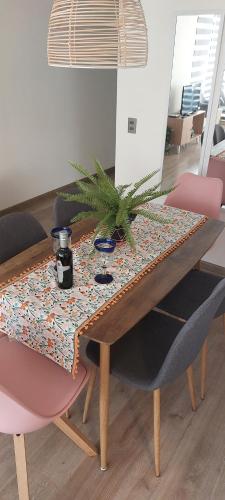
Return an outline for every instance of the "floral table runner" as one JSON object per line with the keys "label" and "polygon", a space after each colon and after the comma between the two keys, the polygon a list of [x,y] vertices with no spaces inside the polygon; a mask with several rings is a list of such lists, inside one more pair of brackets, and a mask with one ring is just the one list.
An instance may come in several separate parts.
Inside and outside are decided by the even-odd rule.
{"label": "floral table runner", "polygon": [[201,215],[169,207],[152,204],[150,210],[172,221],[171,223],[164,225],[139,217],[131,224],[136,242],[136,253],[132,252],[126,243],[119,244],[114,253],[110,271],[114,277],[113,283],[106,285],[99,285],[94,280],[98,265],[95,258],[90,259],[89,254],[93,246],[92,235],[87,235],[73,246],[74,286],[71,290],[60,290],[56,284],[54,274],[54,261],[52,256],[43,263],[17,277],[8,284],[4,284],[0,290],[0,330],[15,339],[22,342],[37,351],[47,356],[72,373],[76,373],[79,354],[79,336],[84,333],[111,307],[132,287],[196,231],[207,219]]}

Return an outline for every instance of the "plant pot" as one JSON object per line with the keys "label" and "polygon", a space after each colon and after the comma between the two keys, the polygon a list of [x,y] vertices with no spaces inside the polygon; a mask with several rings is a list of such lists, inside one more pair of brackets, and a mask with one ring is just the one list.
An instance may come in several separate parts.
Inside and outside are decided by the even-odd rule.
{"label": "plant pot", "polygon": [[[125,234],[122,226],[116,226],[116,227],[111,237],[114,240],[118,243],[124,241],[125,241]],[[130,224],[135,220],[136,216],[136,214],[130,214],[128,218],[128,220]]]}

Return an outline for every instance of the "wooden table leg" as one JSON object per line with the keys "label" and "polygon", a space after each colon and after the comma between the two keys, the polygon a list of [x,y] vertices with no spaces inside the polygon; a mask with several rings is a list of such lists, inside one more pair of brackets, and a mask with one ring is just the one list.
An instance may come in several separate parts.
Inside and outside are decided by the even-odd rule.
{"label": "wooden table leg", "polygon": [[100,460],[101,470],[107,470],[107,455],[108,433],[108,428],[109,406],[109,387],[110,365],[110,345],[102,343],[100,345]]}

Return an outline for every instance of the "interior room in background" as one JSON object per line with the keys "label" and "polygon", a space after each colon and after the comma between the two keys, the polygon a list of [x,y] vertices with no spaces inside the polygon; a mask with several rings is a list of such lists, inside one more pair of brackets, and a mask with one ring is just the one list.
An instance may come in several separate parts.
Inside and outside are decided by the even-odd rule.
{"label": "interior room in background", "polygon": [[[208,109],[214,90],[213,79],[217,70],[217,54],[220,26],[222,19],[220,15],[214,14],[202,14],[200,15],[186,15],[177,17],[172,74],[170,90],[164,159],[162,177],[165,188],[171,181],[175,182],[178,176],[185,172],[199,173],[201,169],[202,148],[204,147],[204,133],[208,116]],[[218,121],[221,119],[218,113]]]}

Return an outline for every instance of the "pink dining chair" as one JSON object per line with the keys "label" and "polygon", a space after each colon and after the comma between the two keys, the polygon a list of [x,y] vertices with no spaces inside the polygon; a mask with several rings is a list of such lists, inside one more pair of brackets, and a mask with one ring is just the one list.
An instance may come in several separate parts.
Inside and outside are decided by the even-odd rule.
{"label": "pink dining chair", "polygon": [[18,487],[19,500],[29,500],[24,434],[34,431],[46,426],[52,422],[86,453],[90,456],[97,456],[97,451],[94,445],[65,417],[65,413],[77,398],[89,379],[89,371],[80,361],[78,372],[74,380],[69,373],[51,360],[16,341],[10,341],[3,336],[0,341],[0,433],[13,434]]}
{"label": "pink dining chair", "polygon": [[225,204],[225,158],[210,157],[209,161],[207,175],[207,177],[214,178],[218,178],[222,180],[223,184],[223,186],[222,203]]}
{"label": "pink dining chair", "polygon": [[222,179],[199,176],[192,173],[184,173],[178,178],[175,189],[168,195],[165,201],[165,204],[170,206],[203,214],[211,218],[219,219],[222,201],[223,187]]}

